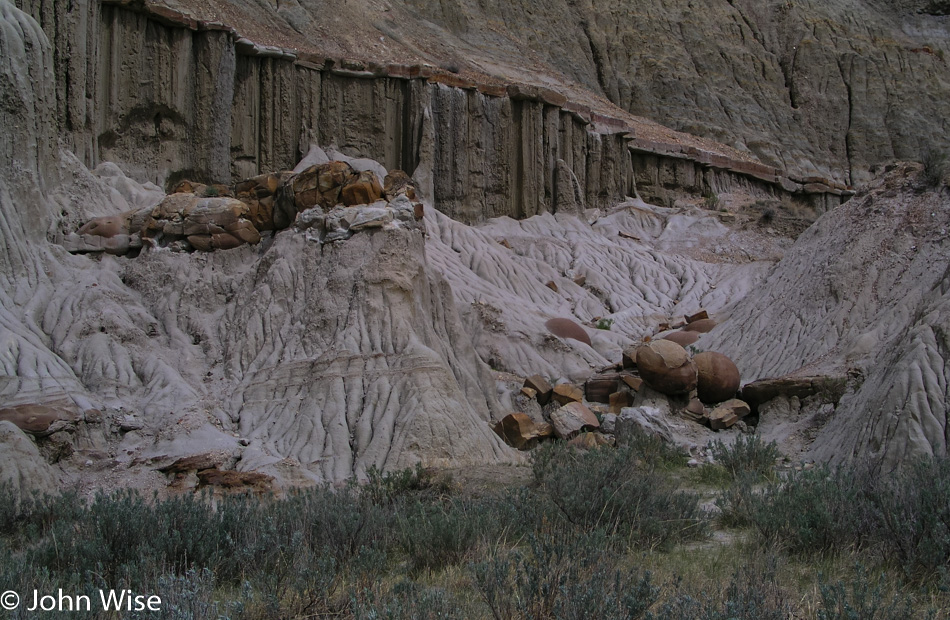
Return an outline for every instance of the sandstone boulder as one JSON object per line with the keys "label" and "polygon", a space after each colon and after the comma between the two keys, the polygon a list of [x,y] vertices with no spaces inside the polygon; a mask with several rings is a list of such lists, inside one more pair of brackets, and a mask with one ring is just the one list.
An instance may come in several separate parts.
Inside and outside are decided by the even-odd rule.
{"label": "sandstone boulder", "polygon": [[609,400],[610,412],[614,414],[619,414],[623,408],[631,406],[633,401],[631,392],[626,391],[611,393]]}
{"label": "sandstone boulder", "polygon": [[564,318],[554,318],[546,321],[545,326],[551,333],[561,338],[568,338],[576,340],[590,346],[591,342],[590,338],[585,329],[573,320]]}
{"label": "sandstone boulder", "polygon": [[683,415],[688,419],[695,422],[702,422],[706,417],[707,411],[701,400],[697,398],[692,398],[683,411]]}
{"label": "sandstone boulder", "polygon": [[80,235],[88,235],[108,238],[112,238],[118,235],[130,235],[130,222],[132,211],[118,215],[100,217],[89,221],[76,232]]}
{"label": "sandstone boulder", "polygon": [[275,211],[277,207],[278,200],[282,198],[280,190],[282,186],[292,174],[284,171],[283,173],[263,174],[243,181],[235,186],[235,195],[237,199],[245,203],[248,207],[247,219],[260,231],[272,230],[285,227],[275,225]]}
{"label": "sandstone boulder", "polygon": [[748,404],[741,400],[737,399],[732,399],[718,406],[710,412],[708,418],[710,426],[713,430],[723,430],[732,426],[741,419],[750,413],[750,408]]}
{"label": "sandstone boulder", "polygon": [[384,180],[383,191],[386,198],[391,201],[400,196],[404,196],[411,201],[416,199],[416,193],[415,186],[411,178],[408,174],[401,170],[392,170],[386,175]]}
{"label": "sandstone boulder", "polygon": [[516,449],[523,450],[533,447],[540,439],[554,436],[554,428],[548,423],[537,423],[524,413],[510,413],[494,426],[495,432],[507,443]]}
{"label": "sandstone boulder", "polygon": [[693,360],[696,365],[698,373],[697,389],[700,400],[710,404],[725,401],[736,395],[740,385],[740,374],[734,362],[726,356],[716,352],[703,352],[694,356]]}
{"label": "sandstone boulder", "polygon": [[683,326],[681,331],[686,332],[707,333],[713,329],[718,324],[712,319],[707,318],[705,319],[701,319],[691,322],[684,326]]}
{"label": "sandstone boulder", "polygon": [[681,331],[683,330],[670,333],[662,337],[662,339],[668,340],[677,344],[685,348],[687,346],[693,344],[698,341],[700,337],[700,333],[692,331]]}
{"label": "sandstone boulder", "polygon": [[292,192],[294,204],[298,212],[317,206],[328,210],[341,203],[341,189],[356,176],[354,171],[350,165],[341,161],[332,161],[327,163],[309,167],[289,180],[288,184]]}
{"label": "sandstone boulder", "polygon": [[559,438],[568,440],[574,438],[583,428],[599,428],[600,424],[597,418],[591,410],[578,401],[563,406],[551,413],[551,420],[555,433]]}
{"label": "sandstone boulder", "polygon": [[369,205],[381,199],[383,194],[383,190],[373,172],[367,170],[362,172],[355,176],[350,178],[341,190],[341,200],[345,206],[364,205]]}
{"label": "sandstone boulder", "polygon": [[524,386],[525,387],[535,390],[537,394],[537,400],[542,406],[548,403],[552,395],[553,389],[549,382],[543,377],[539,375],[534,375],[525,379]]}
{"label": "sandstone boulder", "polygon": [[697,382],[697,372],[695,364],[683,347],[668,340],[654,340],[637,348],[636,357],[637,365],[642,379],[649,385],[660,392],[669,395],[685,394],[696,388]]}
{"label": "sandstone boulder", "polygon": [[565,405],[576,402],[583,402],[583,392],[580,387],[572,384],[559,384],[552,389],[552,398],[561,405]]}
{"label": "sandstone boulder", "polygon": [[631,389],[636,392],[640,390],[643,384],[643,381],[640,377],[632,375],[626,374],[622,375],[622,379],[623,383],[627,385]]}

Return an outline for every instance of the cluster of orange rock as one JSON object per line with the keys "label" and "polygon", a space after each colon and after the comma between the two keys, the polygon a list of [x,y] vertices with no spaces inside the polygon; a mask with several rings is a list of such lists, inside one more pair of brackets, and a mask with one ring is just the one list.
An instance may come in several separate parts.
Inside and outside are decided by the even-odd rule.
{"label": "cluster of orange rock", "polygon": [[[329,240],[343,239],[360,229],[373,227],[369,222],[376,222],[381,226],[393,220],[410,222],[422,219],[423,211],[411,180],[403,171],[395,170],[386,175],[383,186],[372,171],[357,171],[344,161],[332,161],[310,167],[297,174],[290,172],[263,174],[238,183],[233,187],[182,182],[156,206],[91,220],[63,241],[68,250],[76,252],[105,252],[122,255],[147,245],[167,247],[180,251],[204,251],[223,250],[260,242],[262,232],[286,229],[295,223],[301,214],[308,213],[304,228],[312,230],[318,217],[335,210],[352,209],[343,217],[334,219],[336,236]],[[360,220],[361,207],[373,207],[373,217],[365,217],[362,228],[349,225]]]}
{"label": "cluster of orange rock", "polygon": [[[543,422],[524,413],[512,413],[496,424],[496,432],[511,445],[519,449],[527,449],[546,438],[555,437],[581,444],[612,444],[618,415],[636,402],[636,395],[643,392],[644,386],[670,398],[672,409],[680,411],[682,416],[717,430],[729,428],[751,413],[751,406],[735,397],[740,387],[740,374],[735,364],[727,357],[717,352],[700,352],[693,355],[676,341],[675,334],[685,334],[689,336],[686,346],[696,341],[693,337],[711,330],[715,323],[704,311],[683,319],[680,331],[626,350],[621,363],[611,370],[594,374],[583,387],[567,384],[552,386],[542,377],[534,376],[525,380],[522,395],[535,400],[544,408],[546,418]],[[590,408],[608,406],[599,419]],[[561,324],[548,325],[556,334]],[[549,402],[556,402],[561,407],[551,408]],[[669,330],[672,325],[663,325],[660,329]]]}

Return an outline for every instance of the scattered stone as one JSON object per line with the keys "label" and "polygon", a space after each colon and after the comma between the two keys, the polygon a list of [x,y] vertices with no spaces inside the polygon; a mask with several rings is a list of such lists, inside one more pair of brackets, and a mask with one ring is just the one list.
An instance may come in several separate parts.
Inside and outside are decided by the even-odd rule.
{"label": "scattered stone", "polygon": [[593,412],[580,402],[572,402],[561,407],[550,414],[555,433],[560,439],[570,440],[585,428],[599,428],[600,424]]}
{"label": "scattered stone", "polygon": [[605,433],[612,434],[615,432],[616,426],[617,414],[607,413],[602,416],[601,421],[601,431]]}
{"label": "scattered stone", "polygon": [[577,286],[584,287],[586,283],[586,276],[581,275],[583,276],[578,276],[574,278],[574,282]]}
{"label": "scattered stone", "polygon": [[699,398],[692,398],[683,411],[683,416],[695,422],[702,422],[706,416],[707,410]]}
{"label": "scattered stone", "polygon": [[685,325],[681,331],[688,332],[707,333],[713,329],[717,324],[714,320],[706,318],[708,319],[700,319]]}
{"label": "scattered stone", "polygon": [[611,394],[609,397],[610,413],[619,414],[623,408],[631,406],[632,402],[632,395],[626,391],[620,391]]}
{"label": "scattered stone", "polygon": [[748,404],[741,400],[737,399],[732,399],[717,406],[708,416],[710,427],[714,430],[722,430],[731,427],[742,418],[750,413],[750,408]]}
{"label": "scattered stone", "polygon": [[697,388],[699,399],[706,403],[718,403],[734,397],[740,386],[740,374],[734,362],[726,356],[716,352],[703,352],[694,356],[693,360],[696,365],[698,374]]}
{"label": "scattered stone", "polygon": [[525,379],[524,386],[531,389],[536,390],[538,403],[543,406],[547,404],[551,398],[553,389],[549,382],[544,378],[539,375],[534,375]]}
{"label": "scattered stone", "polygon": [[558,288],[557,284],[553,281],[548,281],[545,286],[554,291],[554,292],[558,292]]}
{"label": "scattered stone", "polygon": [[688,324],[690,324],[700,320],[708,319],[710,318],[706,310],[701,310],[694,314],[686,316],[686,320]]}
{"label": "scattered stone", "polygon": [[700,462],[696,459],[695,458],[691,458],[688,462],[687,460],[687,466],[691,468],[695,468],[700,466]]}
{"label": "scattered stone", "polygon": [[128,414],[121,417],[118,422],[119,429],[123,432],[128,432],[140,430],[144,427],[144,423],[134,415]]}
{"label": "scattered stone", "polygon": [[545,326],[551,333],[561,338],[570,338],[591,346],[591,340],[586,330],[573,320],[564,318],[553,318],[546,321]]}
{"label": "scattered stone", "polygon": [[699,332],[679,331],[675,331],[662,337],[662,339],[668,340],[677,344],[685,348],[687,346],[693,344],[699,340],[700,336]]}
{"label": "scattered stone", "polygon": [[80,235],[85,235],[96,236],[106,238],[112,238],[118,235],[130,235],[131,217],[133,212],[129,211],[118,215],[99,217],[89,221],[76,232]]}
{"label": "scattered stone", "polygon": [[639,347],[636,354],[637,365],[642,379],[649,385],[661,393],[669,395],[684,394],[689,392],[696,388],[697,380],[697,370],[695,365],[684,348],[679,345],[668,340],[654,340]]}
{"label": "scattered stone", "polygon": [[510,250],[512,248],[511,244],[506,240],[508,239],[503,239],[498,243],[502,246]]}
{"label": "scattered stone", "polygon": [[554,428],[549,424],[536,422],[529,416],[523,413],[511,413],[495,425],[494,430],[505,442],[519,450],[531,449],[540,439],[553,436]]}
{"label": "scattered stone", "polygon": [[687,322],[686,318],[681,316],[675,318],[670,321],[670,329],[678,329],[686,326]]}
{"label": "scattered stone", "polygon": [[619,445],[626,444],[634,434],[644,432],[661,438],[673,444],[680,431],[675,428],[671,419],[658,408],[646,406],[625,408],[617,418],[615,434]]}
{"label": "scattered stone", "polygon": [[235,197],[246,204],[248,208],[247,218],[259,232],[278,228],[275,224],[275,213],[278,201],[281,197],[280,189],[283,185],[293,174],[288,172],[259,175],[238,183],[235,187]]}
{"label": "scattered stone", "polygon": [[538,394],[537,390],[529,387],[521,387],[521,393],[525,396],[530,399],[536,399]]}
{"label": "scattered stone", "polygon": [[565,383],[554,386],[552,393],[552,398],[563,406],[571,403],[583,401],[583,392],[580,387],[572,384]]}

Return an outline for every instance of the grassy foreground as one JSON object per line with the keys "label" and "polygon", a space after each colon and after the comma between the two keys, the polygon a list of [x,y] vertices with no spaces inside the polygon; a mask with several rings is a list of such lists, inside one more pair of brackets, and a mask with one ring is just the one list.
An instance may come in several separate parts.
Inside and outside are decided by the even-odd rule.
{"label": "grassy foreground", "polygon": [[782,619],[786,618],[867,619],[950,617],[950,462],[936,459],[909,464],[900,472],[883,473],[870,465],[775,474],[775,448],[750,437],[715,452],[719,465],[688,470],[683,457],[653,438],[639,437],[624,447],[580,453],[557,443],[533,451],[532,483],[476,494],[422,469],[372,476],[368,485],[310,489],[283,498],[186,496],[163,500],[122,492],[83,502],[70,494],[15,504],[6,490],[0,498],[0,589],[17,591],[28,605],[33,592],[96,596],[98,589],[125,589],[162,598],[161,612],[133,611],[30,612],[21,607],[5,617],[218,619],[338,618],[533,618]]}

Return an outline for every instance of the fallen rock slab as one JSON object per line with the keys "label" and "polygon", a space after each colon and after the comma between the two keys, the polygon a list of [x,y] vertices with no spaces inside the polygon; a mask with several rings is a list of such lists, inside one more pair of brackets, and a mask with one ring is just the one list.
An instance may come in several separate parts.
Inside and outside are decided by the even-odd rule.
{"label": "fallen rock slab", "polygon": [[543,423],[538,423],[524,413],[510,413],[494,426],[494,430],[505,442],[519,450],[529,449],[537,444],[538,440],[553,436],[555,431],[551,424]]}
{"label": "fallen rock slab", "polygon": [[697,382],[697,372],[696,365],[682,346],[668,340],[661,339],[650,342],[639,347],[636,353],[636,362],[642,379],[649,385],[659,392],[669,395],[685,394],[696,388]]}
{"label": "fallen rock slab", "polygon": [[554,400],[562,405],[578,402],[582,402],[584,398],[584,394],[580,387],[572,384],[559,384],[553,388],[552,397]]}
{"label": "fallen rock slab", "polygon": [[846,384],[846,378],[842,376],[817,376],[789,377],[785,377],[761,379],[743,386],[739,396],[748,403],[753,412],[757,412],[761,405],[779,396],[790,398],[794,396],[803,399],[816,394],[823,393],[828,395],[828,402],[837,402],[841,395]]}
{"label": "fallen rock slab", "polygon": [[551,420],[555,433],[560,439],[570,440],[585,428],[599,428],[600,424],[597,418],[591,410],[581,403],[574,402],[563,406],[551,413]]}
{"label": "fallen rock slab", "polygon": [[709,413],[708,418],[710,427],[714,430],[722,430],[731,427],[741,419],[750,413],[750,406],[745,402],[738,399],[733,399],[719,405]]}

